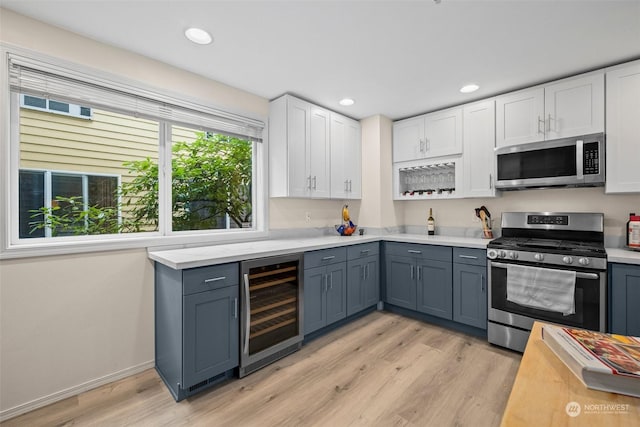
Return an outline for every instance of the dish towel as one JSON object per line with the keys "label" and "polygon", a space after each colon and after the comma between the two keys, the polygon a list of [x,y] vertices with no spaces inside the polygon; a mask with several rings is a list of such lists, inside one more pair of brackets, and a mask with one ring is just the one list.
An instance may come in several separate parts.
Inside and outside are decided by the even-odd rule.
{"label": "dish towel", "polygon": [[576,272],[572,271],[522,266],[508,264],[507,269],[507,300],[523,306],[561,313],[566,316],[575,313],[575,290]]}

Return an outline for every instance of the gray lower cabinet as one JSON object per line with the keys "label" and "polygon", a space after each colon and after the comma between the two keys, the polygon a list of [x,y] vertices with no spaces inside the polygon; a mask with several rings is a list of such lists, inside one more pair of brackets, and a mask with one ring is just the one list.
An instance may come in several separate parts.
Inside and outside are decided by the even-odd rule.
{"label": "gray lower cabinet", "polygon": [[156,369],[176,400],[181,400],[228,376],[239,363],[239,322],[238,318],[239,300],[239,272],[237,263],[227,264],[183,270],[175,270],[158,263],[155,264],[155,349]]}
{"label": "gray lower cabinet", "polygon": [[346,247],[304,253],[304,333],[308,334],[320,329],[346,317],[347,313],[346,306],[346,278],[347,274],[346,257]]}
{"label": "gray lower cabinet", "polygon": [[379,244],[377,243],[354,245],[347,248],[347,294],[346,298],[347,306],[347,316],[350,316],[377,304],[380,300],[379,261]]}
{"label": "gray lower cabinet", "polygon": [[610,285],[611,299],[610,303],[611,311],[611,332],[616,334],[636,336],[640,336],[640,292],[640,266],[624,264],[610,263]]}
{"label": "gray lower cabinet", "polygon": [[454,248],[453,253],[453,320],[457,322],[487,330],[487,277],[486,254],[485,250],[476,249]]}
{"label": "gray lower cabinet", "polygon": [[447,319],[452,319],[452,248],[441,246],[389,242],[385,244],[386,290],[386,303]]}

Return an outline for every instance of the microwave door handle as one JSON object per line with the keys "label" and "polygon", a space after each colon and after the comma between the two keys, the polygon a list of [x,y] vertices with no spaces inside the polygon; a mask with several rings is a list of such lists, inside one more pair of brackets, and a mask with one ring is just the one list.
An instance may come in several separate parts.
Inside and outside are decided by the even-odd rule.
{"label": "microwave door handle", "polygon": [[576,140],[576,178],[580,181],[584,180],[584,140]]}

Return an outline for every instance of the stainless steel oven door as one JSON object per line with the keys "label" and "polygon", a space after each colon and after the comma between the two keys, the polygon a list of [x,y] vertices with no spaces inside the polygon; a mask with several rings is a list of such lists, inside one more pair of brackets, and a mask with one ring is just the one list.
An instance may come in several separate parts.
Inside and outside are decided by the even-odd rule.
{"label": "stainless steel oven door", "polygon": [[[523,306],[507,300],[507,266],[509,261],[488,261],[488,279],[490,284],[488,293],[489,303],[489,310],[488,315],[489,321],[517,327],[526,330],[530,330],[535,319],[560,324],[601,331],[606,331],[606,316],[607,276],[605,271],[582,269],[563,268],[555,265],[552,269],[576,270],[575,295],[575,314],[565,316],[561,313]],[[525,263],[519,262],[511,264],[523,265]],[[538,264],[533,266],[541,268]]]}

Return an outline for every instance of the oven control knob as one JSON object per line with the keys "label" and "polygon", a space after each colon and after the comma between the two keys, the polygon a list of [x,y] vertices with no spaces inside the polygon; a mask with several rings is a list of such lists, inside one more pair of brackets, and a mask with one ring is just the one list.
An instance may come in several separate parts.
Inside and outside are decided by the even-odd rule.
{"label": "oven control knob", "polygon": [[585,266],[589,265],[589,259],[587,258],[582,257],[581,259],[580,257],[578,261],[580,265]]}
{"label": "oven control knob", "polygon": [[564,256],[566,257],[562,257],[564,258],[562,259],[565,264],[572,264],[573,262],[573,258],[569,256]]}
{"label": "oven control knob", "polygon": [[518,258],[518,253],[513,251],[510,251],[509,254],[509,258],[514,260]]}
{"label": "oven control knob", "polygon": [[496,259],[498,256],[498,252],[494,249],[489,249],[487,252],[487,257],[490,259]]}
{"label": "oven control knob", "polygon": [[505,251],[504,250],[500,250],[502,251],[499,251],[498,257],[501,258],[505,258],[507,255]]}
{"label": "oven control knob", "polygon": [[543,261],[544,259],[544,255],[541,253],[537,253],[534,255],[534,259],[537,261]]}

